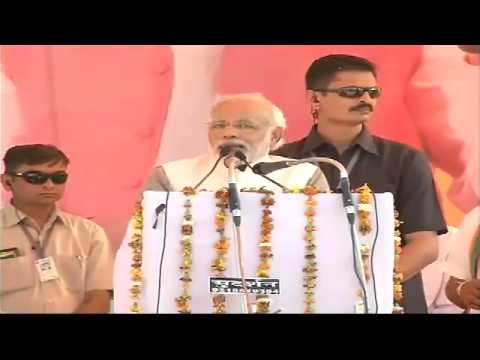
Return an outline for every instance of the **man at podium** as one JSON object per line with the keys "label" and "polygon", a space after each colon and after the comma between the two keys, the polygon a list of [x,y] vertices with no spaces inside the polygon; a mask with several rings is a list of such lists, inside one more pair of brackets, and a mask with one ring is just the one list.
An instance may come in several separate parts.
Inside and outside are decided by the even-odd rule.
{"label": "man at podium", "polygon": [[[286,126],[286,121],[281,110],[261,94],[239,94],[221,97],[216,102],[212,108],[210,121],[207,123],[208,131],[209,148],[208,153],[196,157],[169,162],[155,168],[152,174],[147,180],[143,190],[170,191],[180,191],[186,186],[196,186],[200,189],[215,191],[228,185],[228,169],[223,163],[218,161],[221,156],[221,148],[227,145],[232,145],[239,149],[245,155],[248,162],[252,166],[260,162],[270,162],[288,160],[284,157],[269,155],[269,152],[274,150],[281,144]],[[290,189],[295,188],[303,188],[307,185],[313,185],[322,191],[329,191],[329,186],[323,173],[318,167],[311,164],[307,163],[275,171],[268,175],[274,182],[256,174],[248,167],[237,173],[237,180],[240,188],[263,188],[275,191],[283,190],[280,186]]]}

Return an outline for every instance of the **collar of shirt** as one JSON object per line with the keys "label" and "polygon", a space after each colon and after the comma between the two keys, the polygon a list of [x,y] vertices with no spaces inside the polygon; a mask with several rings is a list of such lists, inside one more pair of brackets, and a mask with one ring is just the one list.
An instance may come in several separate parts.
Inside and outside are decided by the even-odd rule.
{"label": "collar of shirt", "polygon": [[[306,139],[303,149],[303,153],[308,156],[312,153],[315,153],[315,149],[317,149],[327,144],[332,145],[324,138],[318,133],[316,124],[314,125],[310,131]],[[359,145],[363,149],[368,152],[378,156],[379,152],[372,135],[364,125],[360,134],[354,141],[351,146]]]}
{"label": "collar of shirt", "polygon": [[[16,208],[9,202],[3,209],[3,228],[9,228],[17,225],[26,218],[32,221],[28,216]],[[56,207],[53,213],[47,222],[45,228],[49,228],[54,221],[60,221],[65,224],[65,217],[61,210]]]}

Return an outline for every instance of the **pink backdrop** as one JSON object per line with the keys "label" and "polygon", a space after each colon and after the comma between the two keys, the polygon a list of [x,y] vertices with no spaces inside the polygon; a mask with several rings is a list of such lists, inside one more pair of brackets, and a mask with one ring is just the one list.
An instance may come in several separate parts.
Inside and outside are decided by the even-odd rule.
{"label": "pink backdrop", "polygon": [[423,149],[428,153],[434,167],[447,176],[439,178],[447,214],[456,226],[453,212],[466,212],[478,202],[479,72],[480,68],[466,63],[462,51],[455,46],[324,46],[199,46],[1,46],[2,82],[2,99],[1,104],[3,149],[13,144],[36,142],[53,143],[62,148],[72,160],[70,168],[71,178],[62,207],[68,211],[92,218],[107,229],[115,247],[119,244],[136,197],[143,181],[155,164],[197,154],[206,150],[207,144],[205,123],[208,119],[208,109],[216,94],[239,92],[262,92],[284,110],[288,123],[287,140],[303,137],[311,126],[304,90],[304,73],[313,59],[332,53],[347,53],[367,57],[378,65],[380,86],[384,89],[371,128],[376,134]]}

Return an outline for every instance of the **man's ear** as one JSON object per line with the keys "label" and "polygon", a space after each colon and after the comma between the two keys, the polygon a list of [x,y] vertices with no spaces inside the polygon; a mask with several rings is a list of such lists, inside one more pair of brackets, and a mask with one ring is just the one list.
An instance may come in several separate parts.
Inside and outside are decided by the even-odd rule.
{"label": "man's ear", "polygon": [[284,129],[280,127],[277,127],[272,131],[271,136],[270,149],[273,150],[274,150],[281,146],[282,144],[283,137],[284,133]]}
{"label": "man's ear", "polygon": [[308,89],[306,93],[307,101],[308,103],[313,104],[318,104],[319,102],[319,95],[317,91],[309,90]]}
{"label": "man's ear", "polygon": [[320,105],[319,96],[318,92],[316,92],[312,90],[307,90],[307,100],[310,106],[310,111],[314,122],[316,122],[318,117],[318,113],[321,106]]}
{"label": "man's ear", "polygon": [[1,181],[3,186],[6,191],[11,191],[12,180],[10,176],[6,174],[2,174],[1,177]]}

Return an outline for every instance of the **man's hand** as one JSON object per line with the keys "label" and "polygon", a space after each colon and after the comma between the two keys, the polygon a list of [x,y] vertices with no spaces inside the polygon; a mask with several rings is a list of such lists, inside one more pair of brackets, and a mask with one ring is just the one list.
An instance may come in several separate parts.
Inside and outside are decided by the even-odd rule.
{"label": "man's hand", "polygon": [[81,314],[104,313],[108,313],[110,309],[111,291],[107,290],[94,290],[86,293],[84,301],[80,304],[75,313]]}
{"label": "man's hand", "polygon": [[480,279],[469,280],[465,280],[450,276],[446,286],[446,294],[448,299],[453,303],[459,307],[465,309],[473,309],[480,310]]}
{"label": "man's hand", "polygon": [[468,308],[480,310],[480,279],[473,280],[467,281],[462,285],[458,285],[461,287],[458,293],[463,304]]}

